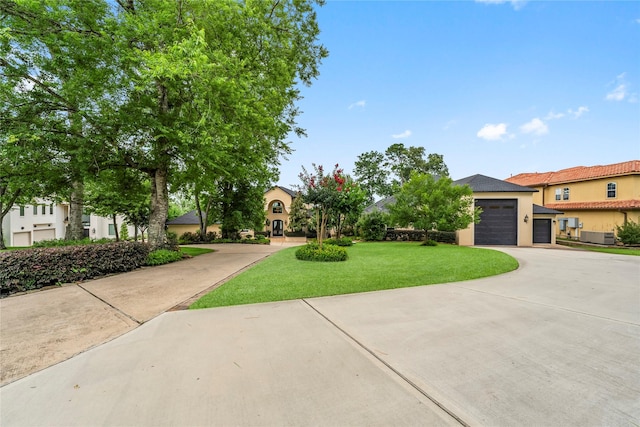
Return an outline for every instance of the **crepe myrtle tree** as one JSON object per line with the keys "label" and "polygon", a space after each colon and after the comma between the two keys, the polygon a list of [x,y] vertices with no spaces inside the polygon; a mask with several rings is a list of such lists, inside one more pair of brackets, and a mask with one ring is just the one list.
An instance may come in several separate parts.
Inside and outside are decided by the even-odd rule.
{"label": "crepe myrtle tree", "polygon": [[310,204],[315,211],[317,237],[318,245],[322,250],[322,244],[327,232],[327,223],[330,217],[344,209],[343,203],[345,199],[344,194],[353,190],[353,182],[344,172],[337,163],[331,172],[327,173],[322,165],[317,165],[312,163],[313,172],[309,172],[306,168],[302,167],[303,171],[298,175],[303,184],[299,189],[304,202]]}
{"label": "crepe myrtle tree", "polygon": [[409,180],[404,184],[396,195],[396,203],[389,205],[388,208],[392,223],[402,226],[412,226],[417,229],[425,230],[425,240],[427,240],[427,232],[431,230],[448,231],[454,231],[466,228],[470,224],[479,222],[480,208],[473,208],[473,190],[467,185],[454,185],[450,177],[435,178],[430,174],[412,173]]}

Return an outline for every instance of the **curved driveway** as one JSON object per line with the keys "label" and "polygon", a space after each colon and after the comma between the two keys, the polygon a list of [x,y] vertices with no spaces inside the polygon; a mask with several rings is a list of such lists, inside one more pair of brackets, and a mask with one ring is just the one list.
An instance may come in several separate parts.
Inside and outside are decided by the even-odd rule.
{"label": "curved driveway", "polygon": [[520,269],[501,276],[464,282],[341,296],[193,311],[166,312],[120,337],[59,364],[0,388],[0,424],[4,426],[37,425],[406,425],[535,425],[564,426],[637,425],[640,421],[640,258],[570,250],[534,248],[499,248],[519,259]]}

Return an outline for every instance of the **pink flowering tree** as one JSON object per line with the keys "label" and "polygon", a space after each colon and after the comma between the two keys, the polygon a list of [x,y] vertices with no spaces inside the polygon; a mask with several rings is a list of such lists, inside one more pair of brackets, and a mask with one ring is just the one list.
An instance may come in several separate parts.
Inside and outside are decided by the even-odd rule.
{"label": "pink flowering tree", "polygon": [[326,173],[322,165],[317,165],[313,163],[313,172],[309,172],[303,167],[303,172],[298,175],[303,184],[300,189],[302,196],[304,202],[310,204],[316,212],[316,221],[317,239],[319,247],[322,248],[322,243],[327,231],[327,222],[330,216],[340,207],[341,201],[344,200],[343,193],[351,189],[348,183],[348,177],[344,175],[343,169],[340,169],[338,164],[335,165],[333,171]]}

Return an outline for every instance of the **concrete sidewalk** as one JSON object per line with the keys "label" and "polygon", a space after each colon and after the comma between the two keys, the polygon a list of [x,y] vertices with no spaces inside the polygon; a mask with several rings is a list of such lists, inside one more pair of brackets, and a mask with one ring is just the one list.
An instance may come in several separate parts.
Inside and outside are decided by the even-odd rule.
{"label": "concrete sidewalk", "polygon": [[250,245],[244,244],[200,245],[216,251],[168,265],[142,268],[134,271],[52,289],[8,297],[0,300],[0,386],[67,359],[97,345],[104,343],[131,330],[179,304],[188,305],[194,298],[226,280],[245,268],[275,252],[291,245],[283,242],[276,245]]}
{"label": "concrete sidewalk", "polygon": [[165,312],[120,337],[63,362],[0,388],[0,426],[82,426],[327,425],[466,425],[623,426],[640,424],[640,261],[639,257],[535,248],[499,248],[517,258],[521,268],[505,275],[463,282],[330,297],[192,311]]}

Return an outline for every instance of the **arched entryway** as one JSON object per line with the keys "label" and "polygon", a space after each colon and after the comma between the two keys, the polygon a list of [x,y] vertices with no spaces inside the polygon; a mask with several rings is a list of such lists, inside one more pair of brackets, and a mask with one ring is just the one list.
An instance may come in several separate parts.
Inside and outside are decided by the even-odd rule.
{"label": "arched entryway", "polygon": [[272,236],[275,237],[283,236],[284,226],[284,224],[282,220],[273,220],[272,223]]}

